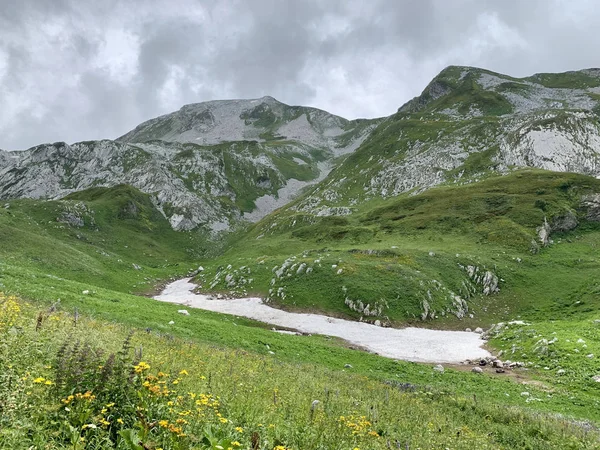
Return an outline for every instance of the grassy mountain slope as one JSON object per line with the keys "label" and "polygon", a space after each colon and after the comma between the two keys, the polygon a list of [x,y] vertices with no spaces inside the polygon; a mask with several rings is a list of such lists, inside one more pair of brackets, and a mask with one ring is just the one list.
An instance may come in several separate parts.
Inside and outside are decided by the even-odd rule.
{"label": "grassy mountain slope", "polygon": [[107,286],[124,292],[139,291],[174,273],[186,273],[206,250],[206,237],[199,231],[182,233],[172,230],[169,223],[154,206],[147,195],[129,186],[123,185],[112,188],[94,188],[72,194],[64,199],[55,201],[44,201],[24,199],[5,202],[0,211],[0,233],[3,244],[0,248],[0,258],[6,264],[29,268],[56,277],[73,279],[96,286]]}
{"label": "grassy mountain slope", "polygon": [[[561,172],[573,172],[600,177],[600,117],[599,113],[600,71],[591,70],[561,74],[547,74],[518,79],[476,68],[451,66],[443,71],[428,85],[420,96],[412,100],[375,128],[359,149],[343,161],[325,180],[304,196],[302,201],[294,206],[300,211],[325,214],[349,213],[357,205],[378,198],[388,198],[407,192],[424,190],[434,186],[475,182],[491,175],[503,174],[515,169],[529,167]],[[574,83],[568,89],[565,80]]]}
{"label": "grassy mountain slope", "polygon": [[[545,317],[555,313],[584,314],[597,311],[599,306],[593,281],[600,275],[595,250],[600,234],[600,226],[591,217],[583,199],[600,191],[600,180],[580,175],[528,170],[467,185],[435,188],[415,196],[406,195],[359,205],[352,215],[340,217],[311,215],[288,208],[272,215],[255,225],[248,235],[218,258],[204,263],[208,270],[198,276],[204,287],[235,294],[259,293],[283,308],[314,309],[356,319],[399,323],[433,319],[457,326],[482,326],[507,315],[533,317],[538,310]],[[540,230],[545,224],[555,243],[540,241]]]}

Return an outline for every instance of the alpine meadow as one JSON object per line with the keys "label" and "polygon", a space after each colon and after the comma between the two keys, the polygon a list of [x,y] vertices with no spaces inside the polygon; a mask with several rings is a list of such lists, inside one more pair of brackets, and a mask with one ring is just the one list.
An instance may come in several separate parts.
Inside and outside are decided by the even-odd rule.
{"label": "alpine meadow", "polygon": [[0,151],[0,449],[241,449],[296,450],[319,449],[600,449],[600,68],[516,78],[475,67],[449,66],[436,76],[420,94],[388,117],[349,120],[312,107],[290,106],[270,97],[197,103],[148,121],[115,140],[47,143],[21,151]]}

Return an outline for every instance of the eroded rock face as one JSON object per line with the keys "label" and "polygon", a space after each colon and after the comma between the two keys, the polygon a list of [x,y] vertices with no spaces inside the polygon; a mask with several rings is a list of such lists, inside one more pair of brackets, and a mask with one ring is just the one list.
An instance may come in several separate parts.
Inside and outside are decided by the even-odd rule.
{"label": "eroded rock face", "polygon": [[583,197],[582,200],[582,206],[586,212],[586,219],[592,221],[596,222],[600,222],[600,194],[591,194]]}
{"label": "eroded rock face", "polygon": [[577,217],[573,211],[567,211],[564,213],[553,217],[549,223],[546,217],[544,219],[544,223],[536,229],[539,241],[544,246],[551,244],[551,234],[555,232],[566,232],[575,229],[579,224]]}

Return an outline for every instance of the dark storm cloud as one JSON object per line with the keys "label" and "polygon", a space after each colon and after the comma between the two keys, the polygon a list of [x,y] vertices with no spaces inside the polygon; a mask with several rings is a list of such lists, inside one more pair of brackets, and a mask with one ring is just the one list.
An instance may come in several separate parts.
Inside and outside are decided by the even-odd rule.
{"label": "dark storm cloud", "polygon": [[162,1],[22,0],[0,0],[0,148],[15,149],[50,141],[115,138],[147,119],[180,108],[183,104],[214,99],[273,96],[287,103],[312,105],[349,118],[388,115],[420,91],[447,64],[474,65],[516,76],[525,76],[535,72],[572,70],[599,65],[595,58],[600,39],[595,29],[600,15],[593,0],[503,0],[427,0],[413,1],[369,0],[299,0],[211,1],[189,0]]}

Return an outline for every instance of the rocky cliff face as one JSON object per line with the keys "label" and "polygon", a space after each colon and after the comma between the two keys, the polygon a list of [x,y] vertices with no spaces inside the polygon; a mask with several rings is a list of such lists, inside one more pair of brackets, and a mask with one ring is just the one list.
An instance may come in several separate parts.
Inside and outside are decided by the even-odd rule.
{"label": "rocky cliff face", "polygon": [[112,186],[123,183],[131,185],[152,196],[155,203],[176,230],[188,230],[200,225],[214,231],[228,230],[241,220],[256,221],[276,208],[284,205],[303,187],[320,181],[332,168],[331,159],[357,148],[378,121],[349,121],[317,109],[287,106],[269,97],[255,100],[217,101],[185,106],[178,112],[146,122],[116,141],[83,142],[70,145],[59,143],[41,145],[22,152],[0,152],[0,198],[60,198],[72,192],[95,186]]}
{"label": "rocky cliff face", "polygon": [[188,230],[200,225],[215,231],[229,229],[241,220],[254,221],[287,204],[308,184],[316,186],[289,207],[315,215],[347,215],[361,202],[408,192],[420,192],[435,185],[474,182],[495,173],[506,173],[515,168],[533,167],[556,171],[569,171],[600,177],[600,69],[558,74],[540,74],[521,79],[467,67],[450,67],[441,72],[419,96],[400,108],[396,114],[384,119],[350,121],[313,108],[285,105],[270,97],[252,100],[213,101],[185,106],[178,111],[146,122],[115,141],[46,144],[21,152],[0,152],[0,198],[59,198],[71,192],[94,186],[111,186],[125,182],[149,194],[176,230]]}

